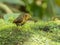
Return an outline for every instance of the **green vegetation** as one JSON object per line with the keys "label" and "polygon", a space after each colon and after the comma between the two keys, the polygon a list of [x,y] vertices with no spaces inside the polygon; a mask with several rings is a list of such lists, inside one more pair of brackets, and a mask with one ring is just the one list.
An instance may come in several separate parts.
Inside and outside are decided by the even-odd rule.
{"label": "green vegetation", "polygon": [[[60,7],[59,6],[58,7],[59,3],[56,5],[55,6],[55,1],[53,0],[42,0],[44,1],[38,0],[26,0],[28,1],[24,0],[11,0],[13,1],[9,0],[0,0],[0,45],[60,45],[60,12],[59,11]],[[25,22],[22,26],[21,24],[20,26],[21,22],[18,26],[14,23],[13,22],[14,20],[21,15],[21,17],[23,13],[27,13],[30,14],[32,19],[31,20],[27,20],[26,23]],[[58,0],[56,3],[59,2]],[[56,7],[57,5],[57,9]],[[21,18],[20,20],[22,20]]]}
{"label": "green vegetation", "polygon": [[60,22],[57,23],[53,21],[47,22],[49,23],[42,21],[35,22],[31,21],[27,21],[24,25],[20,26],[16,26],[15,24],[11,23],[7,23],[2,19],[0,19],[1,20],[0,23],[0,45],[16,45],[14,44],[19,45],[17,44],[22,45],[48,45],[46,44],[51,45],[60,45],[60,35],[59,37],[60,31],[60,27],[59,29],[60,25],[60,24],[57,24]]}

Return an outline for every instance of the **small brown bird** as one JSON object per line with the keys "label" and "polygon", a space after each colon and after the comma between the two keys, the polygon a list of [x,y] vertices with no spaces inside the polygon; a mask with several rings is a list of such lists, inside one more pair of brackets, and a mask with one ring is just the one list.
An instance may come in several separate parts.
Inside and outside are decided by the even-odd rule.
{"label": "small brown bird", "polygon": [[31,18],[31,15],[27,13],[23,13],[23,14],[18,16],[13,22],[14,23],[17,25],[21,24],[22,25],[28,20]]}

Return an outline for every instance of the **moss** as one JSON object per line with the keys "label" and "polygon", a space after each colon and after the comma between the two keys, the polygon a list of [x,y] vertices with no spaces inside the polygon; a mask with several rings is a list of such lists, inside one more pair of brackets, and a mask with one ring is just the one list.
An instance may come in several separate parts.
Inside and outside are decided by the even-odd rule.
{"label": "moss", "polygon": [[[16,26],[16,25],[10,22],[6,23],[8,22],[6,22],[2,19],[1,18],[0,25],[0,45],[48,45],[46,44],[51,45],[57,45],[58,44],[59,45],[60,43],[60,35],[59,37],[60,33],[60,28],[56,27],[59,25],[57,23],[49,22],[48,23],[43,21],[34,22],[32,21],[27,21],[24,25],[20,26]],[[48,32],[43,30],[43,29],[45,26],[49,26],[49,28]],[[51,29],[52,32],[50,32]]]}

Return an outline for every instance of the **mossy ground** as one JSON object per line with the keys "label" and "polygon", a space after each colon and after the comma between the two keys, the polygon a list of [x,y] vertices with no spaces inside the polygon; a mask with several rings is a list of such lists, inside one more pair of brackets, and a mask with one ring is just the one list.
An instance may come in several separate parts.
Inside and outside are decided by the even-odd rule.
{"label": "mossy ground", "polygon": [[55,22],[57,21],[51,21],[47,22],[41,21],[35,22],[31,21],[27,21],[24,25],[20,26],[16,26],[16,25],[12,23],[8,23],[6,22],[2,19],[0,19],[0,45],[60,45],[60,26],[59,21]]}

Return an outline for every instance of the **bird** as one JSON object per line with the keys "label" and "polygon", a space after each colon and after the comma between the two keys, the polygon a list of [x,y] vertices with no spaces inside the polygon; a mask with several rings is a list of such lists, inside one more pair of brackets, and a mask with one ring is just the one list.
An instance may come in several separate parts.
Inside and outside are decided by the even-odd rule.
{"label": "bird", "polygon": [[26,23],[26,20],[27,22],[30,18],[31,20],[31,15],[28,13],[24,13],[20,15],[12,22],[16,24],[16,25],[20,25],[18,24],[22,25]]}

